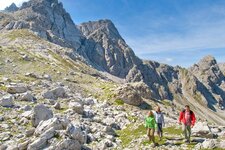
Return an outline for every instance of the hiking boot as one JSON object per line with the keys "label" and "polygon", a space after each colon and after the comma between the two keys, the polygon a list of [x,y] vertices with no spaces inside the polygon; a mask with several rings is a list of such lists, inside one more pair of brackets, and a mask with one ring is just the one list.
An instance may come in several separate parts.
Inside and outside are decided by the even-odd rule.
{"label": "hiking boot", "polygon": [[158,147],[158,143],[154,143],[153,146],[154,149],[157,145]]}
{"label": "hiking boot", "polygon": [[188,143],[188,140],[184,140],[184,143]]}
{"label": "hiking boot", "polygon": [[190,140],[185,140],[185,143],[190,143]]}

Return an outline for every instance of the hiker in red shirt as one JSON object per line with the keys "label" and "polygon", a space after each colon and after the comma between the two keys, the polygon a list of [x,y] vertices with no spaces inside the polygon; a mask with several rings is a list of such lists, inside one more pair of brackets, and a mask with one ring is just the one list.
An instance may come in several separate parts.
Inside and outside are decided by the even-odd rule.
{"label": "hiker in red shirt", "polygon": [[185,141],[186,143],[190,143],[191,131],[191,129],[194,125],[196,120],[194,112],[190,110],[190,109],[189,105],[186,105],[185,108],[186,109],[180,112],[179,121],[180,125],[182,122],[182,130],[185,137]]}

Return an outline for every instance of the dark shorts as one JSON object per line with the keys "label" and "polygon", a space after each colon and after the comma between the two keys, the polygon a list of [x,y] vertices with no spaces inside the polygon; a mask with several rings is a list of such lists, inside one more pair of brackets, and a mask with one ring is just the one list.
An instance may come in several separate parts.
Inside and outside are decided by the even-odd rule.
{"label": "dark shorts", "polygon": [[162,123],[157,123],[157,132],[162,132],[160,133],[164,132],[162,130]]}

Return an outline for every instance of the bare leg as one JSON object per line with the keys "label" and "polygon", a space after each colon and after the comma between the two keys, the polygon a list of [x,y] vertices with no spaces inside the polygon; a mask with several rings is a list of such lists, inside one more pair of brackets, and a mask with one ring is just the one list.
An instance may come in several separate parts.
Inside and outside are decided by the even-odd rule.
{"label": "bare leg", "polygon": [[149,141],[151,141],[150,130],[151,132],[150,128],[147,128],[147,135],[149,139]]}
{"label": "bare leg", "polygon": [[154,135],[155,129],[151,129],[150,136],[151,134],[151,138],[154,144],[155,144],[155,140]]}
{"label": "bare leg", "polygon": [[160,141],[161,139],[161,132],[159,131],[157,131],[157,133],[159,137]]}

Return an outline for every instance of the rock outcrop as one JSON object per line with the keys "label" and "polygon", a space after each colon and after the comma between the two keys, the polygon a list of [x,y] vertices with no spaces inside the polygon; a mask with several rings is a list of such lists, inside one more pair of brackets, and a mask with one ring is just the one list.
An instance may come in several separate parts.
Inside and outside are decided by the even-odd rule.
{"label": "rock outcrop", "polygon": [[32,121],[32,125],[35,127],[37,127],[40,122],[43,121],[50,119],[53,117],[53,112],[45,106],[41,104],[39,105],[38,105],[33,108]]}
{"label": "rock outcrop", "polygon": [[23,85],[11,85],[7,87],[7,92],[11,94],[24,93],[27,91],[27,87]]}
{"label": "rock outcrop", "polygon": [[219,64],[218,64],[220,69],[225,76],[225,63],[221,63]]}
{"label": "rock outcrop", "polygon": [[13,97],[12,95],[7,95],[3,96],[0,100],[0,105],[4,107],[10,107],[14,106],[14,102]]}
{"label": "rock outcrop", "polygon": [[62,87],[58,87],[53,89],[52,90],[44,91],[42,95],[43,95],[43,97],[47,99],[51,99],[55,100],[59,98],[65,98],[67,96],[66,93],[65,89]]}
{"label": "rock outcrop", "polygon": [[148,99],[152,97],[152,93],[149,89],[149,87],[145,84],[141,82],[138,82],[134,83],[129,83],[122,86],[117,89],[116,90],[115,94],[117,95],[117,99],[122,100],[126,103],[131,105],[138,106],[142,104],[143,102],[143,98]]}
{"label": "rock outcrop", "polygon": [[210,56],[206,56],[198,63],[194,65],[189,69],[198,79],[200,81],[204,84],[208,91],[212,93],[212,96],[214,100],[215,101],[211,100],[210,103],[217,103],[220,105],[225,106],[225,84],[225,77],[216,61],[214,57]]}
{"label": "rock outcrop", "polygon": [[135,56],[134,52],[132,50],[126,43],[122,37],[120,35],[114,24],[109,20],[98,20],[100,21],[96,21],[84,23],[80,24],[79,27],[80,30],[86,38],[86,39],[83,45],[83,49],[79,49],[78,52],[79,53],[89,60],[95,66],[108,72],[113,75],[123,78],[125,78],[127,75],[130,69],[134,67],[136,63],[137,64],[141,63],[141,60]]}

